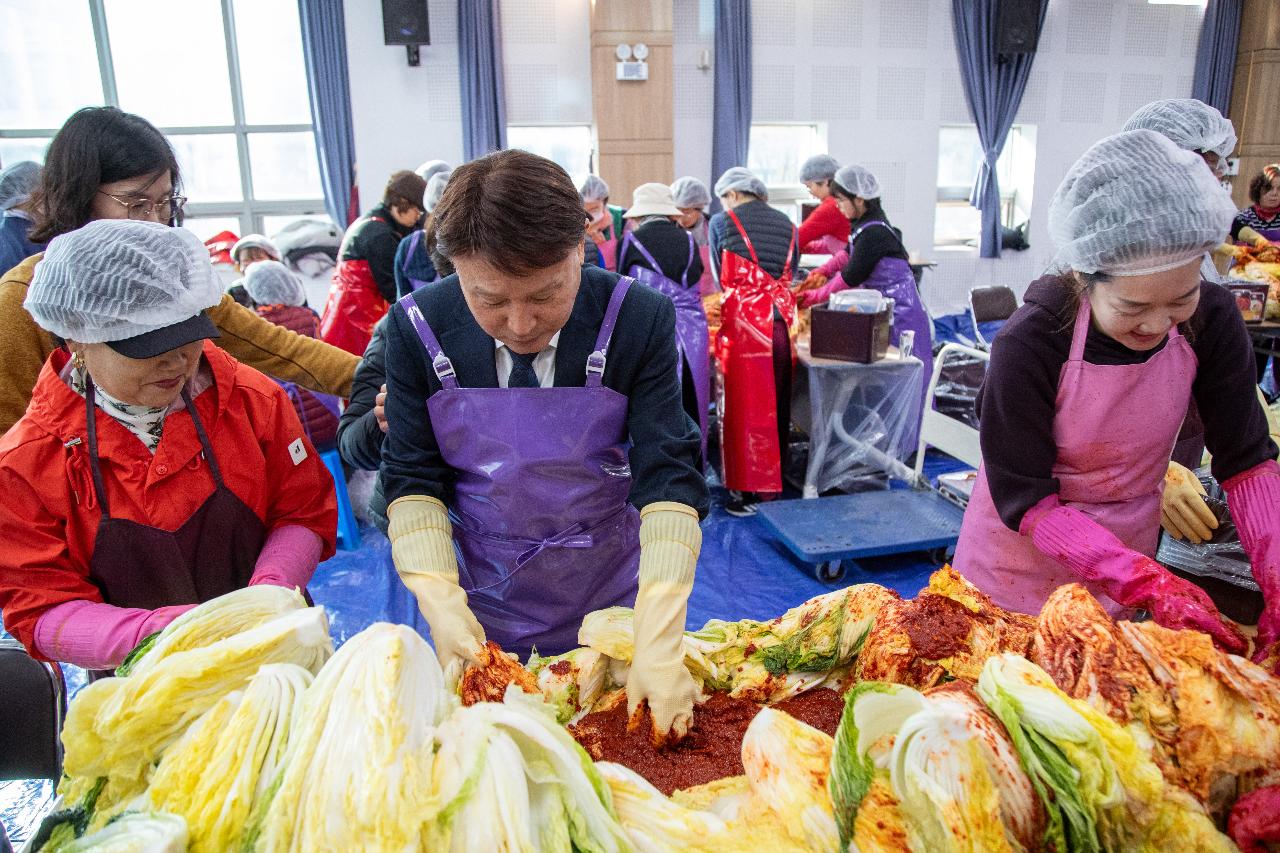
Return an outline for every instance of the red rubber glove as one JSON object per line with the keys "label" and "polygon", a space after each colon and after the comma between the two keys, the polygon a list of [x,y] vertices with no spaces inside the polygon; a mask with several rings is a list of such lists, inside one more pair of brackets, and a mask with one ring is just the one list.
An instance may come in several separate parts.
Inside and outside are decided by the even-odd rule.
{"label": "red rubber glove", "polygon": [[1234,654],[1245,654],[1249,644],[1235,627],[1224,622],[1208,594],[1195,585],[1176,576],[1150,558],[1129,548],[1106,528],[1075,508],[1062,505],[1054,494],[1025,514],[1020,530],[1025,535],[1030,535],[1037,550],[1054,559],[1085,580],[1098,585],[1110,597],[1124,606],[1147,609],[1157,624],[1170,629],[1192,629],[1207,633],[1221,650]]}
{"label": "red rubber glove", "polygon": [[1280,842],[1280,785],[1271,785],[1251,792],[1239,798],[1232,809],[1228,822],[1228,834],[1244,853],[1268,853],[1267,843]]}
{"label": "red rubber glove", "polygon": [[1250,558],[1252,573],[1264,597],[1264,610],[1259,622],[1253,661],[1280,675],[1280,466],[1273,460],[1254,467],[1223,483],[1232,517],[1236,524],[1242,545]]}

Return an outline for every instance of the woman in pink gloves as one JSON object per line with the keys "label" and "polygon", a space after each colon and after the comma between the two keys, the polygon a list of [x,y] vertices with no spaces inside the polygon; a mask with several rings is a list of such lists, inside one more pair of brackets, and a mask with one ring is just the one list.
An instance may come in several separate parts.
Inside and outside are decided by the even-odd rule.
{"label": "woman in pink gloves", "polygon": [[1199,277],[1202,254],[1217,243],[1233,217],[1232,202],[1197,155],[1148,130],[1134,130],[1095,143],[1068,172],[1049,206],[1049,231],[1058,249],[1053,273],[1031,283],[1022,306],[994,341],[987,379],[979,398],[983,463],[957,546],[955,566],[1005,608],[1035,614],[1053,588],[1081,581],[1114,616],[1129,616],[1141,608],[1166,627],[1201,629],[1225,650],[1244,654],[1248,645],[1235,628],[1223,622],[1206,593],[1153,561],[1160,528],[1160,500],[1168,458],[1192,396],[1202,413],[1215,476],[1222,482],[1267,604],[1258,634],[1257,660],[1273,663],[1280,623],[1280,468],[1255,391],[1251,343],[1229,293]]}
{"label": "woman in pink gloves", "polygon": [[337,508],[331,477],[308,441],[285,392],[264,375],[235,361],[209,341],[219,333],[204,311],[219,302],[223,291],[201,242],[186,230],[143,221],[101,220],[54,239],[36,270],[24,306],[39,325],[62,341],[43,367],[27,412],[0,441],[0,603],[6,627],[33,656],[99,670],[117,666],[134,646],[197,603],[257,582],[305,588],[319,560],[333,553]]}

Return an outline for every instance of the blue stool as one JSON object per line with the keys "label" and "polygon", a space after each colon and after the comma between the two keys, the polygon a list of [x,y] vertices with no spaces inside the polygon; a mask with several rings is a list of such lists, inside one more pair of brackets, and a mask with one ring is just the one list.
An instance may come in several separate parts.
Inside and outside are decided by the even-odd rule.
{"label": "blue stool", "polygon": [[357,550],[361,544],[359,526],[354,514],[349,496],[342,461],[336,448],[322,453],[321,458],[333,477],[338,504],[337,547],[344,550]]}

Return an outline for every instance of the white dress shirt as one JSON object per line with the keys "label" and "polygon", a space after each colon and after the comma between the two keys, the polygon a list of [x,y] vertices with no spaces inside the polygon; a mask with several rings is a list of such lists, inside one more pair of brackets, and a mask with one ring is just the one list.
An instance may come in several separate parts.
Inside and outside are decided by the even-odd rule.
{"label": "white dress shirt", "polygon": [[[553,387],[555,358],[560,332],[556,332],[546,347],[538,353],[533,362],[533,367],[541,388]],[[504,343],[495,339],[495,355],[496,369],[499,387],[506,389],[513,364],[513,359],[510,351]]]}

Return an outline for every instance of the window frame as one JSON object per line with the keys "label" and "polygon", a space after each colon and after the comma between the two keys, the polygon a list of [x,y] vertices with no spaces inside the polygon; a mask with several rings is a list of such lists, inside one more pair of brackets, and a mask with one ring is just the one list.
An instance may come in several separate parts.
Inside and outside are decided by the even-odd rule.
{"label": "window frame", "polygon": [[[934,208],[933,247],[937,250],[976,250],[973,243],[981,240],[981,230],[971,237],[939,241],[937,233],[937,211],[942,208],[970,208],[978,210],[968,202],[972,191],[972,183],[965,187],[938,184],[935,189]],[[1008,228],[1018,209],[1017,190],[1008,187],[1015,182],[1001,182],[1001,222]],[[1026,137],[1035,145],[1037,125],[1027,123],[1014,123],[1010,128],[1001,151],[1001,158],[1012,154],[1011,141],[1015,133],[1022,137]],[[941,123],[938,130],[940,144],[936,160],[941,162],[941,135],[945,130],[958,128],[971,129],[976,133],[976,125],[960,123]],[[1035,163],[1033,159],[1032,178],[1034,182]]]}
{"label": "window frame", "polygon": [[[816,203],[812,195],[798,177],[795,183],[770,184],[766,182],[766,188],[769,194],[769,204],[787,215],[798,225],[803,219],[803,205],[810,203]],[[797,121],[753,121],[750,127],[791,127],[812,128],[818,140],[818,154],[828,150],[828,127],[825,122],[813,120],[799,120]],[[748,168],[750,168],[750,146],[748,148]]]}
{"label": "window frame", "polygon": [[[240,233],[262,233],[264,216],[318,216],[328,219],[323,197],[274,200],[255,200],[253,192],[252,168],[249,157],[249,138],[250,134],[305,132],[315,134],[314,124],[251,124],[246,122],[234,9],[235,0],[219,0],[230,83],[233,122],[228,125],[166,126],[157,128],[167,136],[210,135],[235,135],[242,198],[238,201],[218,202],[190,201],[184,209],[184,218],[236,217],[240,224]],[[89,5],[104,105],[120,107],[104,0],[86,0]],[[51,140],[59,128],[0,129],[0,139]]]}

